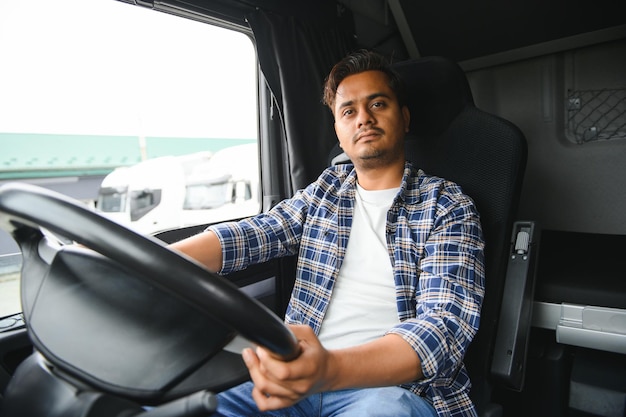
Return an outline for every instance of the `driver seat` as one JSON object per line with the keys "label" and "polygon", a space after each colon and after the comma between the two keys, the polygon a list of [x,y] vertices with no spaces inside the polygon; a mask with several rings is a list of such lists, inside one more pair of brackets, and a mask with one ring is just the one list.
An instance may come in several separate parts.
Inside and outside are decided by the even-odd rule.
{"label": "driver seat", "polygon": [[[392,66],[404,80],[411,119],[405,142],[405,157],[428,174],[437,176],[456,182],[474,201],[480,214],[485,241],[486,293],[482,307],[480,328],[466,354],[465,361],[472,383],[471,397],[481,417],[497,417],[502,415],[501,407],[493,402],[492,394],[495,383],[518,390],[523,383],[527,339],[530,328],[534,275],[534,252],[532,246],[537,239],[534,235],[535,223],[515,221],[527,157],[527,146],[524,134],[511,122],[477,108],[466,76],[460,66],[446,58],[433,56],[396,63]],[[525,260],[516,256],[516,243],[519,233],[529,236]],[[329,164],[349,162],[337,144],[329,155]]]}
{"label": "driver seat", "polygon": [[472,383],[471,396],[481,417],[501,416],[502,410],[493,402],[492,393],[495,383],[518,389],[522,381],[527,337],[530,327],[530,310],[528,306],[532,304],[533,265],[526,261],[521,267],[510,262],[519,231],[531,235],[535,224],[515,221],[527,157],[527,144],[523,133],[511,122],[477,108],[465,73],[456,63],[441,57],[426,57],[394,64],[395,69],[405,80],[411,120],[405,148],[407,158],[428,174],[439,176],[455,182],[473,199],[480,214],[485,241],[486,293],[482,307],[480,328],[468,350],[465,361]]}

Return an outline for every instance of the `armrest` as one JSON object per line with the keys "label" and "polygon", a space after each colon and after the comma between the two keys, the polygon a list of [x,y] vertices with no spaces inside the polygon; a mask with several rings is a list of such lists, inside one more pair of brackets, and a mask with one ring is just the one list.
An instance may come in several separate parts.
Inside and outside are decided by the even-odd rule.
{"label": "armrest", "polygon": [[524,221],[518,221],[513,226],[513,230],[508,263],[502,297],[502,304],[498,324],[491,367],[492,376],[507,387],[514,390],[521,390],[524,383],[527,348],[532,318],[532,311],[534,292],[536,261],[538,251],[539,233],[536,229],[534,222]]}

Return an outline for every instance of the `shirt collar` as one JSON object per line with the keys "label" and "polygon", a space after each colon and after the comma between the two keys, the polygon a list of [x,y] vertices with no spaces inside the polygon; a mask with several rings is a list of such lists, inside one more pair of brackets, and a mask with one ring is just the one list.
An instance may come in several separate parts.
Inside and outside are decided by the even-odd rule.
{"label": "shirt collar", "polygon": [[420,202],[420,198],[419,177],[421,176],[421,172],[416,169],[410,161],[406,161],[402,180],[398,197],[397,198],[405,202],[406,204],[411,205],[416,204]]}
{"label": "shirt collar", "polygon": [[[410,205],[419,203],[420,199],[419,184],[419,177],[421,172],[417,170],[410,161],[406,161],[399,192],[396,200],[402,201],[406,204]],[[353,196],[355,192],[357,180],[356,171],[352,164],[344,164],[345,169],[349,167],[350,171],[338,191],[339,194],[347,193],[348,196]]]}

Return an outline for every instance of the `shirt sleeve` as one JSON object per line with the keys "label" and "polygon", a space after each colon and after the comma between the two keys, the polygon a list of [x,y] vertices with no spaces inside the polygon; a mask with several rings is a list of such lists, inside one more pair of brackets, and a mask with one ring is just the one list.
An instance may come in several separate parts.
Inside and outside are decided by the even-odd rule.
{"label": "shirt sleeve", "polygon": [[264,262],[277,257],[291,255],[297,253],[302,229],[306,216],[308,203],[306,190],[300,190],[292,198],[284,200],[278,204],[268,212],[240,221],[223,223],[207,227],[216,234],[221,244],[223,257],[222,268],[218,273],[226,274],[246,268],[250,265]]}
{"label": "shirt sleeve", "polygon": [[433,229],[424,245],[423,255],[417,263],[418,285],[416,295],[416,308],[415,317],[404,321],[389,331],[403,337],[415,350],[421,361],[424,378],[421,382],[433,385],[448,385],[453,382],[460,368],[467,348],[478,329],[482,302],[484,295],[484,245],[479,217],[470,198],[460,193],[443,192],[438,199]]}

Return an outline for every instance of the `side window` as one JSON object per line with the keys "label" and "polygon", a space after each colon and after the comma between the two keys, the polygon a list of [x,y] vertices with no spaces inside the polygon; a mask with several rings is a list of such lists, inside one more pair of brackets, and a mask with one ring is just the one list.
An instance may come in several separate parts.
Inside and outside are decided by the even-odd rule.
{"label": "side window", "polygon": [[[23,181],[58,191],[82,201],[112,219],[146,235],[169,229],[239,218],[258,213],[260,209],[257,96],[257,64],[254,44],[246,33],[110,0],[7,1],[0,0],[0,55],[3,63],[0,67],[0,182]],[[0,230],[0,318],[19,311],[19,249],[5,231]],[[239,184],[249,187],[243,193]]]}

